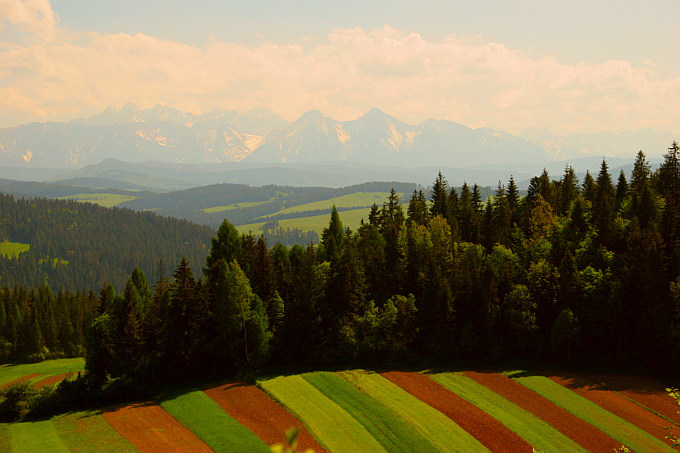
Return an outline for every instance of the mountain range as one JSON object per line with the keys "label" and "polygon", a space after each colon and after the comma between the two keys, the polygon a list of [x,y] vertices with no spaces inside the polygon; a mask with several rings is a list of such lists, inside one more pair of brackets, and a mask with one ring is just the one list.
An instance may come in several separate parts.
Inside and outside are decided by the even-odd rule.
{"label": "mountain range", "polygon": [[356,120],[339,122],[313,109],[291,123],[267,109],[256,109],[243,114],[215,110],[202,115],[196,115],[160,105],[148,110],[129,104],[120,109],[108,108],[94,116],[65,123],[33,123],[0,130],[0,166],[31,168],[79,168],[112,158],[130,162],[156,161],[161,162],[207,164],[238,162],[258,164],[297,164],[341,161],[404,167],[429,166],[464,168],[474,166],[506,168],[510,164],[519,169],[525,163],[544,165],[561,160],[587,156],[620,155],[631,158],[638,149],[651,146],[655,149],[644,149],[650,155],[661,155],[676,137],[669,133],[646,130],[622,134],[609,133],[567,136],[556,136],[548,132],[531,130],[519,136],[488,128],[474,129],[445,120],[427,120],[417,125],[408,124],[374,108]]}

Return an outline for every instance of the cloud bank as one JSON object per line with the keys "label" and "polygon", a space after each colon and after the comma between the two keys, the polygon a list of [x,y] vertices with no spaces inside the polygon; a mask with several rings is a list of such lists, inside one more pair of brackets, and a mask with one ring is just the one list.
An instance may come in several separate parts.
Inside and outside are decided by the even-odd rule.
{"label": "cloud bank", "polygon": [[646,127],[675,130],[680,121],[680,76],[662,78],[653,62],[636,67],[625,61],[615,60],[598,63],[563,64],[556,57],[530,58],[524,51],[474,37],[450,35],[434,43],[418,35],[386,26],[377,30],[335,29],[320,44],[263,42],[253,47],[220,41],[201,47],[156,38],[145,35],[78,33],[62,26],[47,0],[0,0],[0,127],[31,121],[63,120],[132,102],[146,108],[160,103],[200,114],[213,108],[244,111],[263,105],[291,120],[313,108],[340,120],[354,119],[374,106],[414,124],[428,118],[442,118],[472,126],[493,126],[516,132],[532,126],[560,132],[617,131]]}

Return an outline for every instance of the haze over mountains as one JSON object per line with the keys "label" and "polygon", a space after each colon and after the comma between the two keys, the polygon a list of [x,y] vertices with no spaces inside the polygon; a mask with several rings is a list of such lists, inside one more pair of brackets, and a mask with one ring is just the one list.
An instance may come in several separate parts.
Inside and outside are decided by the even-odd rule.
{"label": "haze over mountains", "polygon": [[407,124],[377,109],[372,110],[356,120],[342,122],[326,117],[319,111],[308,112],[295,121],[289,122],[267,109],[257,109],[243,114],[215,110],[202,115],[196,115],[160,105],[146,111],[129,104],[118,110],[110,107],[93,117],[64,123],[33,123],[11,128],[0,129],[0,166],[32,168],[78,168],[99,163],[110,158],[131,162],[153,161],[179,163],[207,163],[300,164],[342,161],[413,168],[426,166],[462,168],[476,166],[507,169],[508,164],[519,170],[522,164],[547,165],[556,161],[591,156],[617,155],[631,159],[640,148],[651,156],[661,155],[676,136],[668,132],[657,132],[647,129],[619,134],[606,133],[557,137],[546,131],[528,131],[518,136],[488,128],[474,129],[448,121],[430,119],[418,125]]}

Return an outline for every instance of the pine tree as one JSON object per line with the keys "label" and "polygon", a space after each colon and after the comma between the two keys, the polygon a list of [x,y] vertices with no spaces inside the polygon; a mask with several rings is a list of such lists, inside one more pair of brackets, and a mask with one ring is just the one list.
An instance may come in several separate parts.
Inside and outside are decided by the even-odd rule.
{"label": "pine tree", "polygon": [[619,210],[622,204],[628,193],[628,184],[623,170],[621,170],[617,183],[615,197],[615,209]]}
{"label": "pine tree", "polygon": [[449,215],[448,200],[448,183],[441,173],[440,171],[433,185],[431,197],[432,205],[430,209],[431,217],[437,217],[435,216],[440,215],[447,220]]}
{"label": "pine tree", "polygon": [[342,252],[342,248],[344,239],[344,229],[335,205],[332,206],[331,219],[328,227],[324,228],[321,239],[321,243],[323,246],[326,259],[331,262],[337,262]]}

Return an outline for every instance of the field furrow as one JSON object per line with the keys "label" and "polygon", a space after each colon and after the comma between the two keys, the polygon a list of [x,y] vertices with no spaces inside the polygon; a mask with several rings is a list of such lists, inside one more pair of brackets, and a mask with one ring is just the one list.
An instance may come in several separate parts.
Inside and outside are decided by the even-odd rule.
{"label": "field furrow", "polygon": [[414,428],[388,408],[359,390],[337,374],[329,372],[304,373],[303,378],[340,406],[367,429],[371,435],[379,441],[388,452],[409,452],[413,451],[426,452],[439,451],[423,436]]}
{"label": "field furrow", "polygon": [[138,451],[135,447],[113,429],[99,413],[94,411],[73,413],[63,416],[56,417],[52,420],[62,441],[70,451],[80,453],[133,453]]}
{"label": "field furrow", "polygon": [[619,447],[620,443],[599,429],[575,416],[562,408],[504,375],[497,373],[463,372],[463,374],[496,393],[514,404],[538,417],[576,442],[589,451],[612,451]]}
{"label": "field furrow", "polygon": [[[608,411],[597,404],[569,389],[551,380],[547,377],[524,372],[506,372],[505,374],[530,389],[587,422],[595,426],[627,447],[639,452],[656,451],[672,451],[669,445],[660,439],[655,437],[626,420]],[[660,418],[644,408],[637,406],[638,415],[647,414],[652,417]]]}
{"label": "field furrow", "polygon": [[156,403],[143,403],[139,404],[126,406],[103,412],[104,419],[121,435],[141,451],[151,453],[190,452],[212,452],[210,448],[193,433],[164,410]]}
{"label": "field furrow", "polygon": [[594,374],[551,373],[551,375],[569,378],[571,382],[570,386],[583,387],[590,387],[591,390],[600,389],[613,391],[663,417],[673,424],[680,425],[680,408],[675,401],[668,395],[665,385],[651,378]]}
{"label": "field furrow", "polygon": [[54,425],[51,420],[44,421],[16,423],[9,426],[9,432],[11,451],[16,452],[39,452],[62,453],[68,453],[69,450],[60,438]]}
{"label": "field furrow", "polygon": [[633,402],[621,395],[611,391],[602,389],[597,389],[592,386],[581,386],[575,385],[572,379],[563,377],[551,376],[549,379],[594,403],[611,413],[621,418],[652,435],[660,439],[664,439],[667,433],[664,428],[669,426],[669,421]]}
{"label": "field furrow", "polygon": [[357,421],[343,409],[320,392],[303,378],[298,375],[275,378],[259,382],[262,388],[283,404],[304,423],[307,427],[330,451],[341,452],[382,452],[386,451],[374,437]]}
{"label": "field furrow", "polygon": [[492,452],[512,451],[517,452],[532,452],[532,446],[527,442],[500,422],[466,400],[438,384],[427,376],[420,373],[396,371],[392,372],[382,373],[382,376],[422,401],[446,415],[478,440]]}
{"label": "field furrow", "polygon": [[357,370],[340,374],[356,387],[390,409],[420,432],[424,436],[441,452],[452,452],[456,451],[465,452],[475,451],[476,452],[489,451],[486,447],[447,416],[412,395],[378,374]]}
{"label": "field furrow", "polygon": [[73,375],[73,373],[60,373],[35,382],[35,387],[40,388],[51,385],[55,384]]}
{"label": "field furrow", "polygon": [[161,401],[161,407],[191,431],[216,452],[254,452],[269,453],[269,446],[244,426],[228,414],[212,399],[201,391],[193,391]]}
{"label": "field furrow", "polygon": [[301,422],[292,415],[280,404],[271,399],[265,392],[253,385],[237,383],[231,383],[205,389],[204,393],[218,403],[223,410],[255,434],[267,444],[271,445],[284,442],[286,429],[297,428],[301,429],[298,439],[298,448],[302,450],[311,448],[317,453],[321,453],[325,451],[321,446],[307,430]]}
{"label": "field furrow", "polygon": [[544,421],[473,380],[459,373],[443,373],[431,375],[432,379],[467,400],[498,420],[527,441],[535,447],[543,451],[568,452],[580,452],[587,451],[571,439]]}
{"label": "field furrow", "polygon": [[24,382],[34,380],[44,375],[37,373],[33,373],[35,374],[31,374],[17,378],[11,381],[5,383],[0,387],[5,388],[6,388],[15,384],[23,383]]}

